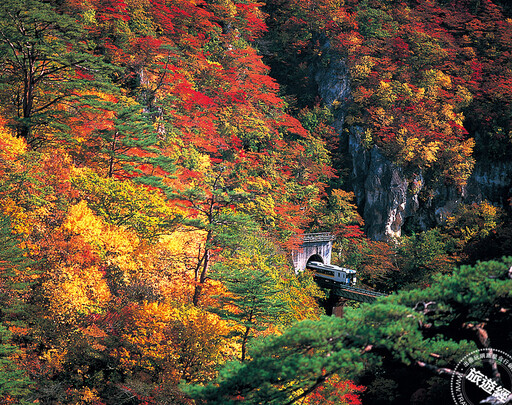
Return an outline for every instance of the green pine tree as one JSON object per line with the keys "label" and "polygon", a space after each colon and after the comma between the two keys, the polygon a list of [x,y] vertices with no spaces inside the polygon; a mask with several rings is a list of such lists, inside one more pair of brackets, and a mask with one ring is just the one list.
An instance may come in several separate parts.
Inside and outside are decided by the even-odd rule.
{"label": "green pine tree", "polygon": [[9,331],[4,325],[0,324],[0,399],[11,398],[16,398],[22,402],[20,403],[25,403],[23,399],[26,398],[30,391],[29,387],[31,383],[24,371],[19,369],[11,357],[18,351],[16,347],[8,343],[12,334]]}
{"label": "green pine tree", "polygon": [[24,295],[29,284],[19,279],[20,273],[25,273],[29,270],[28,266],[30,262],[25,256],[23,250],[19,248],[19,241],[17,236],[12,232],[9,218],[1,215],[0,220],[0,282],[1,286],[0,301],[2,309],[0,315],[0,398],[10,397],[22,400],[29,394],[30,381],[26,376],[23,370],[19,369],[12,357],[17,352],[17,348],[10,343],[11,334],[6,325],[11,324],[22,324],[28,315],[28,308],[24,301]]}
{"label": "green pine tree", "polygon": [[270,325],[278,323],[281,316],[289,310],[287,302],[280,296],[281,292],[272,273],[273,267],[278,264],[274,257],[268,254],[267,242],[263,239],[255,237],[244,237],[245,249],[228,259],[220,262],[215,266],[212,276],[222,281],[228,290],[229,294],[218,297],[222,307],[216,311],[223,319],[234,322],[238,327],[233,330],[232,334],[239,337],[241,345],[241,361],[245,362],[247,354],[247,345],[256,332],[265,330]]}
{"label": "green pine tree", "polygon": [[32,263],[26,256],[25,252],[19,247],[20,241],[18,235],[12,232],[10,219],[4,215],[0,215],[0,281],[2,288],[0,294],[0,302],[2,306],[2,321],[9,320],[12,322],[19,322],[29,316],[29,310],[25,300],[25,296],[30,286],[30,282],[26,280],[28,275],[34,271],[30,266]]}
{"label": "green pine tree", "polygon": [[172,158],[162,153],[161,144],[157,131],[151,120],[150,114],[146,113],[141,105],[130,99],[124,98],[115,103],[98,101],[94,105],[98,108],[114,112],[113,129],[101,130],[97,133],[100,142],[92,142],[87,147],[94,150],[103,161],[107,177],[130,177],[135,181],[153,187],[166,189],[163,179],[172,176],[175,170],[174,162]]}
{"label": "green pine tree", "polygon": [[437,276],[430,287],[401,292],[380,299],[373,304],[366,304],[354,309],[347,309],[342,319],[324,317],[317,321],[301,321],[278,336],[270,336],[255,342],[248,350],[249,361],[228,363],[220,371],[218,378],[205,386],[190,386],[184,388],[194,399],[212,404],[236,404],[242,399],[244,404],[292,404],[324,382],[331,374],[338,373],[349,378],[365,377],[364,383],[371,386],[374,381],[392,381],[399,369],[402,380],[398,391],[388,397],[408,399],[415,390],[432,384],[434,375],[447,376],[436,380],[436,389],[449,383],[450,374],[463,356],[479,347],[493,347],[509,353],[512,349],[512,329],[509,313],[512,308],[512,257],[501,260],[479,263],[474,266],[462,266],[451,274]]}
{"label": "green pine tree", "polygon": [[84,41],[84,30],[74,17],[55,9],[53,2],[34,0],[5,0],[0,3],[0,95],[3,113],[15,130],[18,136],[23,137],[29,145],[36,147],[47,142],[57,134],[63,135],[67,130],[67,117],[78,113],[69,106],[65,109],[59,107],[62,103],[73,101],[77,109],[87,107],[88,97],[82,95],[79,100],[76,96],[78,91],[94,88],[100,89],[109,81],[108,76],[115,68],[103,62],[102,58],[93,55],[93,45]]}
{"label": "green pine tree", "polygon": [[283,405],[293,403],[311,392],[325,381],[329,376],[342,369],[360,372],[363,368],[359,351],[344,346],[343,322],[337,317],[323,317],[318,321],[307,320],[300,322],[280,336],[271,336],[254,342],[251,346],[249,352],[251,360],[243,363],[237,362],[227,363],[221,370],[216,380],[204,386],[192,386],[184,387],[185,391],[200,403],[206,403],[210,405],[253,404]]}

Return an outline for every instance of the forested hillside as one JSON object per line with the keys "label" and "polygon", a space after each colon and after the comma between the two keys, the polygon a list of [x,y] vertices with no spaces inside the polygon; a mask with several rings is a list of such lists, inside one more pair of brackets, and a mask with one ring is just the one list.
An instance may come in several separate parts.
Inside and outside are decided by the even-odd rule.
{"label": "forested hillside", "polygon": [[[451,369],[471,349],[492,346],[510,352],[512,292],[512,256],[511,181],[507,176],[512,150],[512,11],[506,1],[399,1],[193,0],[2,0],[0,7],[0,404],[312,404],[408,403],[435,404],[447,395],[447,380],[438,374],[440,369]],[[290,256],[304,233],[319,231],[334,234],[333,262],[357,270],[359,286],[394,294],[373,304],[350,304],[342,319],[321,316],[329,291],[318,288],[311,273],[295,274]],[[407,196],[418,204],[396,233],[375,239],[372,232],[387,220],[373,220],[359,195],[354,147],[365,157],[378,156],[401,173]],[[468,193],[479,164],[491,166],[505,178],[498,195]],[[441,216],[436,209],[440,193],[456,196],[445,201]],[[480,183],[494,184],[491,175],[479,175]]]}

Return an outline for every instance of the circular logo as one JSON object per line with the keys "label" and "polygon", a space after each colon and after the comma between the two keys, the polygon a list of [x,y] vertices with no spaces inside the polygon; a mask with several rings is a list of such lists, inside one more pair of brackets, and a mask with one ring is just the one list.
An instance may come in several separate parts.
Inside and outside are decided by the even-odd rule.
{"label": "circular logo", "polygon": [[488,348],[474,351],[465,356],[457,365],[451,378],[451,391],[453,399],[456,405],[499,404],[506,404],[512,397],[512,357],[508,354],[499,350]]}

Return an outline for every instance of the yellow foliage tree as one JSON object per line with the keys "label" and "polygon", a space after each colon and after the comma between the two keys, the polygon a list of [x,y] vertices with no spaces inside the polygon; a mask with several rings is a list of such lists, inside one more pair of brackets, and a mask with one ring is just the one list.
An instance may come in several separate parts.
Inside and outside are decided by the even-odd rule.
{"label": "yellow foliage tree", "polygon": [[142,378],[157,381],[163,384],[177,385],[180,380],[193,381],[204,381],[214,376],[217,364],[224,361],[230,353],[229,345],[224,338],[228,331],[225,323],[216,316],[205,311],[190,305],[176,307],[169,303],[146,303],[134,306],[128,318],[124,320],[124,329],[120,336],[120,347],[114,348],[112,353],[119,358],[121,366],[133,379]]}
{"label": "yellow foliage tree", "polygon": [[72,267],[63,267],[54,269],[54,276],[44,282],[43,287],[48,304],[49,313],[53,321],[65,323],[72,323],[80,316],[87,315],[91,313],[103,311],[111,298],[110,290],[104,277],[104,272],[100,270],[96,266],[86,268]]}

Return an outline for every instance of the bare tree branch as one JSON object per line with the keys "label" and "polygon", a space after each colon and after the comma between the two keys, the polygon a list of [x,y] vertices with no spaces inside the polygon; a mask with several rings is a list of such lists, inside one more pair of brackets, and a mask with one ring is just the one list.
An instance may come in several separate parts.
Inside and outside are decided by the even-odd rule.
{"label": "bare tree branch", "polygon": [[425,368],[436,373],[437,374],[441,375],[446,374],[451,375],[455,375],[463,377],[465,376],[464,374],[454,370],[447,368],[443,368],[439,367],[420,361],[416,361],[416,364],[421,367]]}

